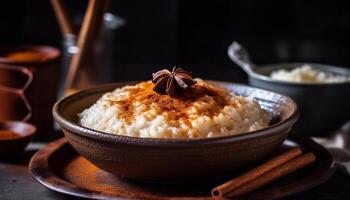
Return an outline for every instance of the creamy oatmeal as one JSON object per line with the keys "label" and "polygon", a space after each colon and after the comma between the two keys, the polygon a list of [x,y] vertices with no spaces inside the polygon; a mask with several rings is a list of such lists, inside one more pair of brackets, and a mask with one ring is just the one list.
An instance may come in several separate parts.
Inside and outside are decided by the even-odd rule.
{"label": "creamy oatmeal", "polygon": [[180,138],[184,139],[207,138],[221,136],[238,134],[256,130],[267,127],[270,121],[270,117],[268,113],[261,108],[257,101],[250,98],[235,95],[230,93],[224,89],[216,87],[201,80],[197,79],[197,83],[183,92],[171,97],[167,95],[159,94],[153,91],[154,84],[150,81],[115,89],[114,91],[104,94],[96,103],[79,114],[80,124],[89,128],[109,133],[127,136],[147,138]]}

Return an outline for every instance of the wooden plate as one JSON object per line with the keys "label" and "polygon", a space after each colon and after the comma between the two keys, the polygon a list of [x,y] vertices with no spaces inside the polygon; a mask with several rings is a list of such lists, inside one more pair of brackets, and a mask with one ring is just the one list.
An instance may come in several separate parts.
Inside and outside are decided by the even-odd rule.
{"label": "wooden plate", "polygon": [[[167,199],[171,198],[182,199],[210,199],[210,192],[213,187],[235,176],[233,175],[222,180],[216,180],[177,184],[144,183],[127,180],[115,176],[96,167],[77,153],[70,145],[64,137],[47,145],[33,156],[29,165],[29,169],[33,177],[43,185],[55,191],[75,196],[97,199],[116,199],[114,198],[127,199],[133,198],[142,199]],[[316,154],[317,160],[314,164],[291,174],[246,196],[247,199],[275,199],[294,194],[310,189],[322,183],[332,176],[335,170],[334,160],[329,152],[321,146],[309,139],[294,135],[288,137],[279,150],[284,151],[289,148],[297,146],[301,147],[304,152],[312,152]],[[140,163],[140,171],[142,168],[142,163]]]}

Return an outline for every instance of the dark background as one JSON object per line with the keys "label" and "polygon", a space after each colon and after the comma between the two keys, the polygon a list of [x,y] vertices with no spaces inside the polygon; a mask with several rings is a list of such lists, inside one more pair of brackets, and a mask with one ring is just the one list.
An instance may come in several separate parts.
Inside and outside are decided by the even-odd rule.
{"label": "dark background", "polygon": [[[263,64],[278,62],[302,61],[325,63],[350,67],[350,8],[346,1],[288,0],[279,1],[243,0],[194,1],[178,0],[154,0],[150,1],[128,0],[110,0],[110,12],[124,19],[126,23],[122,26],[109,32],[108,37],[104,37],[99,41],[103,48],[99,64],[100,72],[99,77],[100,82],[118,81],[140,79],[149,79],[151,73],[157,69],[179,65],[194,72],[195,76],[200,76],[204,78],[234,81],[245,81],[245,75],[236,65],[232,64],[226,55],[227,46],[234,40],[238,41],[247,47],[256,63]],[[61,34],[49,0],[14,0],[0,2],[0,46],[19,44],[44,44],[51,45],[61,48],[62,40]],[[83,0],[65,0],[76,25],[80,24],[87,1]]]}

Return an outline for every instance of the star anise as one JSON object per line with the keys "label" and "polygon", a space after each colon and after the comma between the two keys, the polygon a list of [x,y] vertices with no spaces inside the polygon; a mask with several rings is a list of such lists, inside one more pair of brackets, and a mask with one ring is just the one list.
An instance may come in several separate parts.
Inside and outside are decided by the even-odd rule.
{"label": "star anise", "polygon": [[156,86],[152,89],[158,93],[163,94],[168,94],[169,96],[173,96],[179,89],[183,90],[190,87],[196,83],[192,76],[192,73],[184,70],[181,68],[174,67],[172,71],[170,72],[169,70],[165,69],[162,70],[152,74],[153,79],[152,80],[152,81],[155,85]]}

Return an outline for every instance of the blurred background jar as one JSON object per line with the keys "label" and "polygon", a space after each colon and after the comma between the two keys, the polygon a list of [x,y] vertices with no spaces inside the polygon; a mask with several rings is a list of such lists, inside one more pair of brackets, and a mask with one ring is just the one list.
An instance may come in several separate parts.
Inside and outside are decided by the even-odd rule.
{"label": "blurred background jar", "polygon": [[[89,52],[75,76],[74,81],[69,93],[92,86],[99,83],[104,83],[113,82],[113,73],[110,71],[117,66],[113,58],[115,51],[115,46],[114,44],[115,38],[114,34],[116,29],[123,26],[126,22],[124,19],[115,14],[107,12],[103,15],[101,31],[99,29],[93,48],[89,49]],[[77,47],[77,34],[68,33],[70,34],[63,34],[62,41],[62,58],[60,76],[59,97],[64,96],[64,85],[71,62],[73,56],[79,51],[79,47]],[[82,16],[77,16],[74,21],[81,21]]]}

